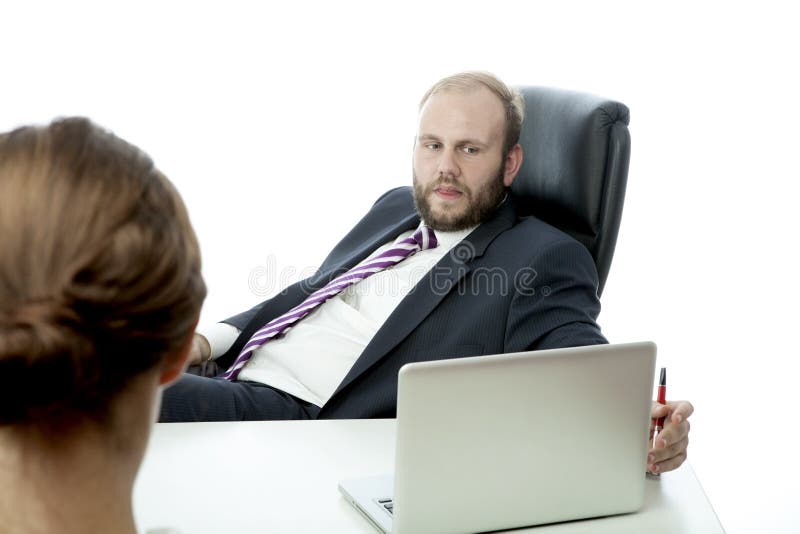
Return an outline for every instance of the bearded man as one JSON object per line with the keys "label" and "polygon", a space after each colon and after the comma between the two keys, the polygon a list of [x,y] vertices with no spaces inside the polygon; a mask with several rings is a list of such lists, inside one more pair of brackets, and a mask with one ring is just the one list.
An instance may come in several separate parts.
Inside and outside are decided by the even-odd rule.
{"label": "bearded man", "polygon": [[[422,98],[413,156],[413,186],[387,191],[341,242],[332,250],[316,274],[246,312],[230,318],[194,338],[193,361],[214,359],[224,363],[225,373],[216,379],[187,375],[164,393],[161,421],[202,421],[395,417],[399,368],[410,362],[607,343],[595,321],[599,313],[598,276],[591,255],[581,243],[534,217],[519,218],[510,189],[524,159],[519,139],[525,106],[520,94],[489,73],[467,72],[441,79]],[[676,468],[685,458],[691,403],[679,402],[654,410],[655,416],[670,415],[663,445],[650,452],[650,467],[662,471]]]}

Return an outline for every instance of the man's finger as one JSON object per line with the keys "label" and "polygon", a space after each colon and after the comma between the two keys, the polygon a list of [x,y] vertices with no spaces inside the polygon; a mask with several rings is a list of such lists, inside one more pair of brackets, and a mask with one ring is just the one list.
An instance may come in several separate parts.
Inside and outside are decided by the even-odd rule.
{"label": "man's finger", "polygon": [[678,468],[687,459],[687,454],[685,451],[676,456],[654,464],[648,464],[648,471],[655,473],[664,473]]}
{"label": "man's finger", "polygon": [[685,453],[688,447],[688,436],[664,447],[657,445],[656,448],[648,450],[647,464],[652,464],[662,462]]}
{"label": "man's finger", "polygon": [[670,417],[673,422],[678,423],[687,419],[691,416],[694,410],[693,405],[687,401],[670,401],[666,404],[671,408],[672,414]]}
{"label": "man's finger", "polygon": [[666,441],[666,446],[668,446],[683,439],[688,436],[690,429],[690,422],[687,420],[677,424],[669,421],[665,424],[665,428],[660,432],[656,439],[657,443],[660,438]]}
{"label": "man's finger", "polygon": [[651,418],[657,418],[666,416],[670,410],[670,406],[667,404],[663,405],[655,401],[653,401],[651,409]]}

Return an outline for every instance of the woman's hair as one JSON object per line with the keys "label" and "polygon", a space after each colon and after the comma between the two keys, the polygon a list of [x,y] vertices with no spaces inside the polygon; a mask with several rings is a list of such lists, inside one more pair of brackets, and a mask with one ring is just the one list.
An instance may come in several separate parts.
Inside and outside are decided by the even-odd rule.
{"label": "woman's hair", "polygon": [[141,150],[82,118],[59,119],[46,127],[25,127],[0,135],[0,424],[68,422],[78,419],[106,420],[110,402],[133,377],[156,366],[163,358],[182,350],[191,334],[206,291],[201,272],[199,248],[185,208],[176,190]]}

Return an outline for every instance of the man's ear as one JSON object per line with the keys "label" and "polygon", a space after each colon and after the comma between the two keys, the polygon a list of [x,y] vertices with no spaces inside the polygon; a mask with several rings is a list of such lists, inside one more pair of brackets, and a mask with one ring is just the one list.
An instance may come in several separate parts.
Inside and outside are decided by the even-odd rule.
{"label": "man's ear", "polygon": [[521,167],[523,160],[523,152],[520,144],[517,144],[510,149],[504,161],[503,182],[506,187],[510,187]]}
{"label": "man's ear", "polygon": [[187,368],[187,364],[192,346],[195,330],[199,317],[195,320],[194,325],[191,329],[189,334],[179,350],[172,354],[165,357],[159,378],[159,385],[165,386],[170,384],[179,378]]}

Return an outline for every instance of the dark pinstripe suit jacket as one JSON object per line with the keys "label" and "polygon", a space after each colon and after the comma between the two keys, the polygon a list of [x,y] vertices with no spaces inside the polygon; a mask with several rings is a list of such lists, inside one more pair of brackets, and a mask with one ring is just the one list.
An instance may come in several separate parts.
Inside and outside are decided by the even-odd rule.
{"label": "dark pinstripe suit jacket", "polygon": [[[320,413],[319,418],[361,418],[394,417],[396,412],[397,376],[401,365],[412,362],[521,351],[606,343],[595,321],[600,309],[597,293],[598,280],[593,260],[584,246],[560,231],[533,217],[518,218],[513,198],[510,194],[491,219],[482,224],[442,259],[398,306],[370,342]],[[365,258],[381,245],[419,224],[409,186],[388,191],[331,252],[316,275],[289,287],[280,294],[243,313],[224,321],[242,329],[242,333],[219,363],[227,365],[257,329],[301,302],[309,294]]]}

